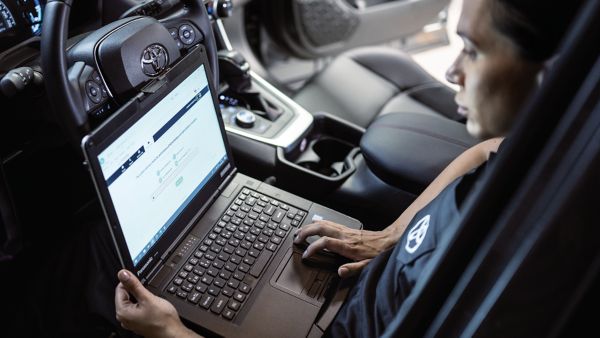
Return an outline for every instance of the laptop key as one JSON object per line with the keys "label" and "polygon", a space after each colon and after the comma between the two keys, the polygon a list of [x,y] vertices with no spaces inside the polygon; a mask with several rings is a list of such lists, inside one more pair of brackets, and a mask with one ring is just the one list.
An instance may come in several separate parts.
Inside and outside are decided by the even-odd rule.
{"label": "laptop key", "polygon": [[224,252],[223,252],[218,255],[218,259],[220,259],[220,260],[225,262],[229,260],[230,256],[230,255]]}
{"label": "laptop key", "polygon": [[223,279],[218,277],[214,280],[213,284],[218,287],[221,288],[225,287],[226,283],[227,282]]}
{"label": "laptop key", "polygon": [[244,283],[241,283],[238,289],[240,291],[246,294],[247,294],[251,291],[251,287],[248,285]]}
{"label": "laptop key", "polygon": [[228,320],[232,320],[235,314],[235,312],[230,309],[225,309],[222,314],[223,317]]}
{"label": "laptop key", "polygon": [[236,288],[238,287],[240,282],[234,278],[232,279],[230,279],[227,283],[228,286],[234,289],[238,289]]}
{"label": "laptop key", "polygon": [[212,285],[210,286],[208,286],[208,288],[207,292],[212,295],[214,296],[218,296],[220,294],[221,290],[219,287]]}
{"label": "laptop key", "polygon": [[214,299],[214,297],[207,294],[203,296],[200,301],[200,306],[208,310],[210,307]]}
{"label": "laptop key", "polygon": [[205,293],[208,287],[208,286],[204,284],[200,284],[196,286],[195,289],[196,290],[201,293]]}
{"label": "laptop key", "polygon": [[227,262],[224,267],[225,267],[225,269],[231,272],[234,272],[236,270],[237,266],[234,264],[230,262]]}
{"label": "laptop key", "polygon": [[223,270],[219,273],[219,277],[224,278],[222,279],[228,280],[231,276],[231,272],[224,270]]}
{"label": "laptop key", "polygon": [[252,243],[248,241],[244,240],[245,241],[241,242],[240,246],[245,249],[250,249],[252,245]]}
{"label": "laptop key", "polygon": [[242,257],[241,257],[236,254],[236,255],[231,256],[230,260],[231,262],[232,263],[237,265],[241,263],[242,261]]}
{"label": "laptop key", "polygon": [[228,304],[228,307],[233,310],[236,311],[241,307],[241,303],[235,300],[236,299],[231,299]]}
{"label": "laptop key", "polygon": [[208,272],[206,273],[213,277],[217,276],[218,274],[219,269],[214,267],[209,267],[211,268],[208,268],[206,272]]}
{"label": "laptop key", "polygon": [[[280,237],[275,236],[271,238],[271,242],[276,245],[280,244],[282,240],[281,237]],[[272,251],[274,251],[273,249]]]}
{"label": "laptop key", "polygon": [[232,246],[228,244],[229,245],[226,245],[223,249],[224,252],[228,254],[232,254],[234,252],[235,248]]}
{"label": "laptop key", "polygon": [[260,252],[259,250],[252,248],[254,249],[250,249],[248,253],[250,256],[255,257],[255,258],[259,256]]}
{"label": "laptop key", "polygon": [[215,240],[215,244],[219,245],[221,247],[225,246],[227,244],[227,240],[225,238],[221,237],[219,237],[219,238]]}
{"label": "laptop key", "polygon": [[201,280],[201,282],[207,285],[210,285],[212,283],[213,279],[213,277],[207,276],[203,276]]}
{"label": "laptop key", "polygon": [[177,290],[177,286],[172,284],[167,290],[169,293],[174,294]]}
{"label": "laptop key", "polygon": [[223,268],[223,267],[225,263],[222,261],[217,259],[213,262],[213,266],[219,269]]}
{"label": "laptop key", "polygon": [[222,294],[228,297],[232,297],[235,290],[228,286],[226,286],[226,287],[222,289]]}
{"label": "laptop key", "polygon": [[[277,244],[273,243],[268,243],[266,246],[267,249],[271,251],[275,251],[277,248],[278,247]],[[274,237],[270,240],[274,240],[272,239],[277,238],[279,237]]]}
{"label": "laptop key", "polygon": [[190,272],[184,271],[180,271],[182,272],[179,272],[178,276],[184,279],[187,278],[187,277],[189,273]]}
{"label": "laptop key", "polygon": [[261,234],[260,236],[259,234],[258,241],[259,241],[263,243],[267,243],[269,241],[269,237],[268,237],[263,234]]}
{"label": "laptop key", "polygon": [[247,273],[250,269],[250,268],[247,264],[243,264],[243,263],[238,266],[238,268],[239,270],[245,273]]}
{"label": "laptop key", "polygon": [[238,239],[230,239],[228,242],[231,246],[236,247],[240,245],[240,240]]}
{"label": "laptop key", "polygon": [[248,257],[244,257],[243,262],[246,264],[250,265],[254,264],[255,260],[254,258],[247,256]]}
{"label": "laptop key", "polygon": [[192,292],[188,297],[188,301],[189,301],[195,304],[199,304],[197,303],[199,302],[201,297],[201,293],[197,292]]}
{"label": "laptop key", "polygon": [[187,279],[187,281],[195,285],[196,284],[197,284],[200,279],[200,276],[193,274],[191,274]]}
{"label": "laptop key", "polygon": [[246,294],[241,293],[236,291],[234,294],[233,299],[234,299],[239,302],[243,302],[244,301],[246,296],[244,295]]}
{"label": "laptop key", "polygon": [[278,209],[271,218],[271,220],[278,223],[281,222],[281,221],[285,215],[286,215],[284,210]]}
{"label": "laptop key", "polygon": [[250,275],[254,276],[255,277],[259,277],[262,271],[270,259],[272,255],[271,251],[265,250],[260,255],[250,271]]}
{"label": "laptop key", "polygon": [[176,294],[179,298],[186,299],[188,294],[187,293],[187,292],[182,291],[178,291]]}
{"label": "laptop key", "polygon": [[183,279],[181,278],[175,278],[173,282],[174,284],[179,286],[180,285],[183,283]]}
{"label": "laptop key", "polygon": [[235,279],[240,280],[240,281],[244,279],[245,275],[246,274],[240,271],[236,271],[233,276]]}
{"label": "laptop key", "polygon": [[263,242],[256,242],[255,244],[254,242],[253,248],[254,248],[260,251],[261,250],[263,250],[265,245]]}
{"label": "laptop key", "polygon": [[195,268],[193,271],[193,273],[199,276],[203,276],[206,270],[203,268]]}
{"label": "laptop key", "polygon": [[219,296],[213,303],[213,304],[210,310],[214,313],[216,314],[220,314],[226,306],[228,301],[228,298],[224,296]]}

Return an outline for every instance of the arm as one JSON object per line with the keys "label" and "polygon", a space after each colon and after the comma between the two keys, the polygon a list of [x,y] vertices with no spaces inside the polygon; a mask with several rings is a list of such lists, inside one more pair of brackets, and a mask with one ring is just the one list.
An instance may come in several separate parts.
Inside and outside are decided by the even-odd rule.
{"label": "arm", "polygon": [[[180,320],[177,312],[173,305],[166,300],[156,296],[146,289],[136,277],[130,272],[126,270],[122,270],[117,274],[120,282],[116,288],[115,293],[115,300],[116,316],[123,328],[133,331],[138,334],[148,338],[202,338],[184,326]],[[135,297],[137,303],[132,301],[131,296]]]}
{"label": "arm", "polygon": [[339,275],[343,277],[349,276],[358,272],[376,255],[395,245],[416,213],[429,203],[446,187],[452,182],[488,160],[490,152],[495,152],[504,138],[495,138],[480,143],[468,149],[451,162],[394,222],[382,231],[371,231],[350,229],[342,225],[326,221],[319,221],[304,227],[298,231],[295,242],[300,243],[310,236],[317,235],[322,237],[310,245],[306,250],[303,257],[308,257],[323,249],[327,249],[356,261],[341,266],[338,271]]}

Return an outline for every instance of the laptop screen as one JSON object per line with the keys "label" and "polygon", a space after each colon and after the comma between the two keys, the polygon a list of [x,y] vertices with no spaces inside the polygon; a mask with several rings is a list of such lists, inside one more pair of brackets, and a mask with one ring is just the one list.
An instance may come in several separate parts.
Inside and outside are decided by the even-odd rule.
{"label": "laptop screen", "polygon": [[173,223],[184,209],[216,173],[218,168],[227,160],[227,154],[203,64],[189,76],[103,151],[97,157],[133,263],[137,266],[144,256]]}

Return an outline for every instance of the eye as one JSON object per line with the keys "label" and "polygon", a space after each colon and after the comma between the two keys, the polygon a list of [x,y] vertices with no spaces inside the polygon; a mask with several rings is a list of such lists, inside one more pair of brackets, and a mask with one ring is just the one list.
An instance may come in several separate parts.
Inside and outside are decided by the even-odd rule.
{"label": "eye", "polygon": [[477,56],[477,52],[476,50],[465,47],[464,47],[461,52],[461,53],[465,55],[471,60],[475,60]]}

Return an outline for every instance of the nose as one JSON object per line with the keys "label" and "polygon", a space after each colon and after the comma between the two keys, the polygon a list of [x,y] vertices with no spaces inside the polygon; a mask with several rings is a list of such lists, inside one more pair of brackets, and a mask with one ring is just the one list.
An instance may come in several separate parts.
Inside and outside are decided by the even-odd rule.
{"label": "nose", "polygon": [[451,83],[457,85],[462,86],[464,82],[464,75],[460,66],[461,56],[459,55],[448,69],[445,74],[446,80]]}

